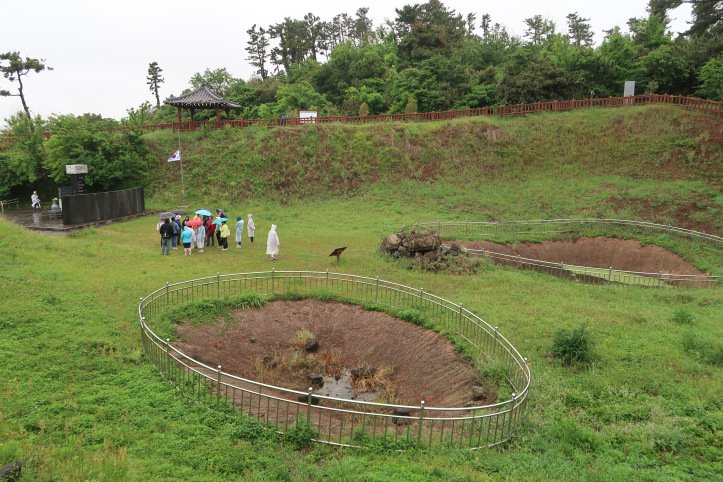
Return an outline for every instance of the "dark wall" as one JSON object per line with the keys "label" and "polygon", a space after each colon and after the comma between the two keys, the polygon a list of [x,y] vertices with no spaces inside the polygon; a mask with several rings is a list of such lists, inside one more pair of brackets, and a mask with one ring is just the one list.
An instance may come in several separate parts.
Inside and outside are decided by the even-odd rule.
{"label": "dark wall", "polygon": [[123,190],[66,196],[62,197],[63,219],[63,224],[68,225],[84,224],[109,219],[118,218],[144,212],[145,208],[143,187]]}

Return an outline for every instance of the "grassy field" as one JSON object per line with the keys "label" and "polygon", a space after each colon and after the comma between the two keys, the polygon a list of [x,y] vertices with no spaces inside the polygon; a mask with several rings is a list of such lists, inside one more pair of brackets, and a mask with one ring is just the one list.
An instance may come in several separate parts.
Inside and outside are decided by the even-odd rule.
{"label": "grassy field", "polygon": [[[161,258],[154,216],[64,235],[28,233],[0,219],[0,298],[6,300],[0,320],[0,464],[21,460],[25,480],[331,480],[335,481],[442,480],[717,480],[723,476],[723,291],[719,289],[646,288],[584,285],[536,273],[489,266],[475,276],[432,274],[410,269],[377,254],[381,237],[416,221],[514,219],[593,215],[627,217],[650,213],[649,221],[674,220],[693,205],[699,222],[719,228],[723,224],[718,176],[709,176],[710,159],[699,176],[693,171],[666,179],[642,174],[631,165],[593,171],[570,165],[538,169],[518,178],[512,175],[466,183],[455,175],[436,179],[365,183],[350,192],[316,196],[251,196],[242,202],[220,190],[191,189],[186,203],[194,207],[224,207],[230,215],[254,213],[259,237],[255,248],[212,250],[187,258],[178,251]],[[397,281],[460,302],[499,329],[529,359],[533,377],[527,421],[519,436],[505,446],[476,452],[436,449],[431,451],[335,450],[320,445],[298,450],[294,441],[268,432],[251,420],[187,402],[152,369],[141,352],[137,313],[138,298],[168,282],[216,274],[271,269],[264,255],[265,236],[271,223],[278,224],[282,258],[272,266],[278,269],[335,270]],[[595,341],[595,356],[591,365],[565,367],[549,356],[555,332],[585,324]],[[157,185],[148,207],[165,210],[178,204],[179,185],[168,180]],[[565,115],[508,121],[498,121],[504,130],[543,130],[535,119],[563,124]],[[341,245],[349,246],[338,267],[328,252]],[[595,123],[614,114],[600,112],[585,122]],[[634,200],[645,200],[660,207],[647,211]],[[409,129],[445,129],[441,126],[405,126]]]}

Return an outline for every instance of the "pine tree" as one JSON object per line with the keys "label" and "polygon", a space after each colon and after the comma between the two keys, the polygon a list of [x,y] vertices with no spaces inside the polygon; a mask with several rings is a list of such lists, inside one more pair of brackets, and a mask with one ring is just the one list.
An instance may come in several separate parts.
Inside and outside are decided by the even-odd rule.
{"label": "pine tree", "polygon": [[160,109],[159,86],[164,80],[161,74],[163,70],[159,67],[158,63],[154,61],[149,64],[147,75],[147,84],[151,92],[154,93],[156,100],[156,107]]}
{"label": "pine tree", "polygon": [[569,38],[577,47],[585,46],[586,47],[591,47],[593,43],[593,34],[589,23],[590,19],[581,17],[575,12],[567,15]]}
{"label": "pine tree", "polygon": [[256,73],[258,73],[262,80],[266,80],[268,76],[268,72],[266,67],[266,63],[268,52],[269,43],[268,32],[262,27],[257,28],[255,23],[246,33],[250,36],[245,49],[249,56],[246,58],[252,66],[256,68]]}
{"label": "pine tree", "polygon": [[542,45],[544,41],[548,39],[555,31],[555,26],[553,22],[545,19],[540,15],[534,15],[536,16],[524,20],[524,22],[527,27],[524,36],[529,39],[533,45]]}
{"label": "pine tree", "polygon": [[38,73],[45,70],[54,70],[44,64],[45,59],[36,59],[27,57],[23,60],[19,52],[7,52],[0,55],[0,71],[6,79],[12,82],[18,82],[18,94],[13,94],[6,90],[0,90],[0,96],[19,96],[25,112],[30,124],[31,131],[34,132],[33,120],[25,97],[22,77],[28,75],[31,71]]}

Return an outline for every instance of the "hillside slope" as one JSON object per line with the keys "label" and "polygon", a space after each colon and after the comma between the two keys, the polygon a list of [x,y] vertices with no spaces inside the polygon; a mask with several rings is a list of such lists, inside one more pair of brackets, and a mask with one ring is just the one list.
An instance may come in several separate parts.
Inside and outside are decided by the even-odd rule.
{"label": "hillside slope", "polygon": [[[703,182],[705,188],[691,195],[686,209],[674,218],[687,219],[690,213],[720,203],[719,193],[723,176],[723,123],[721,118],[668,106],[645,106],[627,108],[586,110],[508,118],[469,118],[446,122],[367,125],[327,125],[275,128],[253,128],[197,131],[180,135],[187,199],[219,200],[234,203],[253,198],[277,199],[282,201],[352,194],[378,184],[397,185],[410,181],[427,185],[442,183],[469,190],[486,190],[495,185],[512,185],[542,178],[568,184],[597,177],[620,177],[625,179],[667,182],[678,180]],[[180,166],[167,163],[168,154],[179,147],[179,136],[169,131],[149,133],[145,138],[158,160],[151,170],[151,199],[170,201],[172,193],[180,192]],[[654,217],[662,201],[636,198],[636,193],[611,189],[609,205],[638,203]]]}

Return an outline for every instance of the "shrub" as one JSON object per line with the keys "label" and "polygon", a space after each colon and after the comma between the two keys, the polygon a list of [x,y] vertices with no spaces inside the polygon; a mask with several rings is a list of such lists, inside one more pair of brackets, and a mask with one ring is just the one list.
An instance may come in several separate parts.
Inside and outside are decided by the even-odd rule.
{"label": "shrub", "polygon": [[308,420],[304,418],[298,418],[296,425],[284,434],[284,438],[291,443],[298,449],[302,449],[310,446],[315,438],[320,435],[313,429]]}
{"label": "shrub", "polygon": [[718,366],[723,365],[723,345],[714,343],[707,336],[695,336],[689,333],[683,340],[682,345],[685,352],[696,360],[704,362],[711,365]]}
{"label": "shrub", "polygon": [[400,310],[394,314],[398,318],[416,325],[426,328],[431,328],[431,325],[419,311],[412,309],[405,310]]}
{"label": "shrub", "polygon": [[693,316],[686,310],[681,308],[676,310],[673,314],[671,321],[679,325],[690,325],[693,321]]}
{"label": "shrub", "polygon": [[594,342],[591,334],[583,324],[574,330],[561,330],[555,333],[551,351],[551,355],[555,358],[561,360],[564,365],[583,364],[588,363],[593,360]]}

